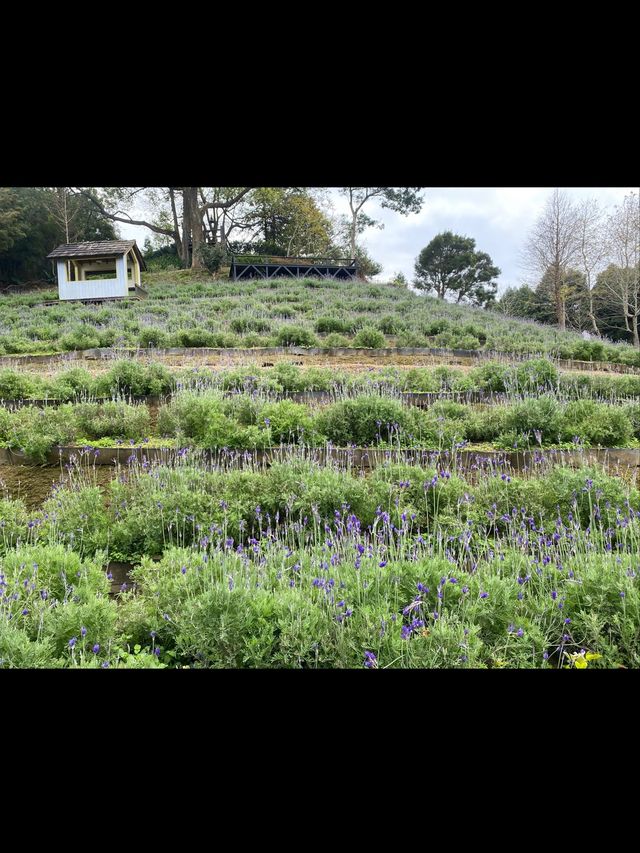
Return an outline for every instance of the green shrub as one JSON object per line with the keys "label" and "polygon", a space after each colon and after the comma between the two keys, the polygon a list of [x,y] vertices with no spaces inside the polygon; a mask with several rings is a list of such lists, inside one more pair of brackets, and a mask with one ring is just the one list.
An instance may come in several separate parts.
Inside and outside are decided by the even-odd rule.
{"label": "green shrub", "polygon": [[385,335],[395,336],[404,329],[404,324],[400,318],[395,315],[384,315],[377,323],[377,328]]}
{"label": "green shrub", "polygon": [[93,378],[87,370],[79,367],[75,367],[63,371],[57,374],[49,386],[50,395],[54,398],[65,400],[69,400],[82,395],[87,395],[93,390],[94,384]]}
{"label": "green shrub", "polygon": [[320,411],[316,419],[316,428],[332,442],[340,446],[351,444],[363,446],[384,442],[399,442],[404,445],[416,444],[425,441],[427,445],[438,446],[438,436],[442,429],[436,418],[427,415],[418,409],[402,405],[400,402],[385,397],[364,395],[335,403]]}
{"label": "green shrub", "polygon": [[599,403],[589,400],[580,400],[568,404],[564,413],[562,433],[563,440],[570,441],[575,437],[579,437],[585,442],[591,445],[598,445],[604,447],[622,447],[628,444],[633,436],[633,425],[622,408]]}
{"label": "green shrub", "polygon": [[29,530],[27,526],[29,518],[25,504],[22,500],[12,500],[0,497],[0,553],[4,554],[16,547],[19,539],[25,540]]}
{"label": "green shrub", "polygon": [[261,421],[269,435],[270,443],[276,444],[285,443],[312,442],[314,438],[313,421],[306,406],[286,399],[278,402],[268,403],[263,406],[260,415]]}
{"label": "green shrub", "polygon": [[217,346],[215,335],[203,328],[194,327],[190,329],[180,329],[174,336],[177,341],[177,346],[182,346],[188,348],[213,347]]}
{"label": "green shrub", "polygon": [[280,327],[276,334],[276,339],[277,345],[284,347],[291,346],[296,346],[313,347],[317,346],[317,340],[311,331],[299,326],[290,325]]}
{"label": "green shrub", "polygon": [[477,383],[480,388],[492,392],[504,392],[506,388],[505,382],[509,372],[508,365],[497,362],[490,361],[471,371],[471,375]]}
{"label": "green shrub", "polygon": [[546,359],[533,359],[522,363],[517,368],[515,374],[516,380],[519,388],[524,389],[535,389],[541,387],[547,387],[556,383],[558,379],[558,371],[554,364]]}
{"label": "green shrub", "polygon": [[145,326],[140,331],[138,335],[138,342],[141,347],[150,348],[165,348],[168,346],[169,338],[168,334],[163,330],[159,328],[151,326]]}
{"label": "green shrub", "polygon": [[226,253],[224,247],[220,244],[212,244],[204,243],[200,245],[199,252],[200,259],[205,268],[211,273],[217,272],[226,260]]}
{"label": "green shrub", "polygon": [[386,347],[386,341],[384,336],[381,331],[373,327],[364,327],[356,334],[353,340],[353,346],[357,348],[371,348],[376,349]]}
{"label": "green shrub", "polygon": [[314,327],[315,331],[320,334],[331,333],[337,333],[350,334],[353,330],[353,325],[351,322],[343,320],[337,317],[327,316],[329,317],[321,317],[315,322]]}
{"label": "green shrub", "polygon": [[557,443],[563,431],[563,416],[558,402],[551,396],[526,399],[521,403],[505,408],[503,418],[503,428],[506,433],[514,433],[518,435],[527,435],[532,444],[536,443],[535,433],[540,432],[542,444]]}
{"label": "green shrub", "polygon": [[344,348],[349,347],[350,341],[342,335],[337,333],[330,333],[321,342],[324,347],[331,348]]}
{"label": "green shrub", "polygon": [[23,374],[10,369],[0,369],[0,399],[11,400],[15,400],[32,397],[36,397],[40,393],[42,393],[42,381],[37,377],[33,377],[28,374]]}
{"label": "green shrub", "polygon": [[125,403],[111,401],[100,404],[94,403],[80,403],[73,408],[79,436],[91,440],[101,439],[107,437],[117,439],[131,439],[138,441],[150,434],[150,418],[149,411],[146,405],[129,405]]}
{"label": "green shrub", "polygon": [[100,339],[95,330],[82,326],[73,329],[69,332],[62,335],[59,339],[59,345],[61,349],[69,351],[91,349],[96,348],[100,346]]}

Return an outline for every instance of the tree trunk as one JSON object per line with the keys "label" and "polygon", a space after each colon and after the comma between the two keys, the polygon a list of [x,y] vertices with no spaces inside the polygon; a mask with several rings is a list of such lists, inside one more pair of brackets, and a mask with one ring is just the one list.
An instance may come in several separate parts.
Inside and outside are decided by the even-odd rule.
{"label": "tree trunk", "polygon": [[589,289],[589,309],[588,316],[591,320],[593,332],[600,337],[600,331],[598,327],[595,314],[595,310],[593,300],[593,293],[591,289]]}
{"label": "tree trunk", "polygon": [[558,327],[560,331],[566,331],[565,299],[562,292],[563,285],[561,271],[559,264],[554,264],[554,292],[556,312]]}
{"label": "tree trunk", "polygon": [[178,256],[184,265],[184,251],[183,242],[180,236],[180,232],[175,201],[175,197],[173,188],[169,188],[169,194],[171,206],[174,227],[175,231],[174,236],[174,240]]}
{"label": "tree trunk", "polygon": [[[192,270],[203,270],[200,248],[202,244],[202,217],[198,204],[198,187],[183,187],[182,193],[183,197],[182,232],[182,237],[185,247],[185,269],[190,266]],[[191,252],[189,252],[189,243],[191,243]]]}
{"label": "tree trunk", "polygon": [[185,196],[189,195],[190,218],[192,242],[191,265],[191,269],[200,270],[204,268],[200,254],[200,250],[203,240],[202,214],[198,205],[198,187],[185,188]]}
{"label": "tree trunk", "polygon": [[355,259],[356,253],[356,239],[357,217],[357,213],[353,211],[352,218],[352,222],[350,228],[350,257]]}
{"label": "tree trunk", "polygon": [[188,197],[186,189],[183,189],[182,232],[182,242],[183,246],[182,259],[182,267],[186,269],[190,266],[190,252],[189,247],[191,240],[191,217]]}

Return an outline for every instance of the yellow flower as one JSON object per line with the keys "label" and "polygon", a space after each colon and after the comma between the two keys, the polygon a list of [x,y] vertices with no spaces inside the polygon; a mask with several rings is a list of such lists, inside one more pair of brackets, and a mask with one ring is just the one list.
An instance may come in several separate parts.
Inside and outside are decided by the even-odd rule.
{"label": "yellow flower", "polygon": [[565,652],[565,654],[570,660],[573,667],[580,669],[588,668],[588,661],[598,659],[602,657],[602,655],[597,653],[585,652],[584,650],[578,653],[571,653]]}

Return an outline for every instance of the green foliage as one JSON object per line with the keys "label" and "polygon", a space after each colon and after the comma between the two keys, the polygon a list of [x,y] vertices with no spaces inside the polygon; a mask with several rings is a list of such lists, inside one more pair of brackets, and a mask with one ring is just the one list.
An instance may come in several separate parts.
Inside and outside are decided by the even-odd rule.
{"label": "green foliage", "polygon": [[24,398],[35,397],[42,387],[42,383],[37,378],[9,369],[0,369],[0,399],[13,400]]}
{"label": "green foliage", "polygon": [[350,341],[345,337],[337,333],[329,333],[321,343],[324,347],[331,348],[344,348],[349,347]]}
{"label": "green foliage", "polygon": [[100,338],[96,331],[82,326],[76,326],[71,331],[60,336],[59,341],[59,345],[62,350],[72,351],[96,348],[100,346]]}
{"label": "green foliage", "polygon": [[340,318],[332,316],[321,317],[315,322],[314,326],[315,332],[322,334],[336,332],[338,333],[349,334],[353,331],[353,327],[351,323]]}
{"label": "green foliage", "polygon": [[558,377],[558,371],[554,364],[546,359],[533,359],[522,363],[515,371],[515,379],[519,388],[527,390],[534,390],[541,387],[547,388],[554,385],[557,381]]}
{"label": "green foliage", "polygon": [[264,405],[260,412],[260,418],[267,430],[270,439],[269,443],[296,443],[305,441],[313,442],[313,422],[306,406],[287,400]]}
{"label": "green foliage", "polygon": [[550,396],[544,396],[537,399],[533,398],[527,399],[520,403],[505,409],[502,423],[505,434],[504,446],[510,447],[512,443],[510,435],[514,434],[519,437],[521,441],[530,441],[535,447],[536,439],[534,435],[536,431],[541,433],[541,444],[557,443],[560,439],[563,429],[562,411],[556,400]]}
{"label": "green foliage", "polygon": [[564,414],[563,439],[570,442],[575,437],[579,437],[587,445],[606,447],[622,447],[628,444],[633,436],[633,424],[621,408],[612,407],[589,400],[582,400],[567,404]]}
{"label": "green foliage", "polygon": [[494,265],[488,254],[476,251],[474,239],[457,235],[449,231],[437,235],[421,252],[415,264],[415,287],[428,291],[435,290],[441,300],[449,293],[455,294],[458,301],[467,301],[484,307],[494,300],[497,289],[497,282],[493,281],[500,273],[500,269]]}
{"label": "green foliage", "polygon": [[359,348],[374,348],[372,349],[383,348],[386,346],[386,341],[384,336],[381,331],[373,327],[366,327],[366,326],[358,331],[353,340],[353,346]]}
{"label": "green foliage", "polygon": [[17,545],[19,539],[26,540],[28,535],[28,526],[29,516],[25,505],[22,500],[12,500],[0,497],[0,554],[4,554]]}
{"label": "green foliage", "polygon": [[312,347],[317,346],[317,340],[313,334],[309,330],[299,326],[287,325],[279,328],[276,334],[276,345],[285,347],[294,345],[299,346]]}
{"label": "green foliage", "polygon": [[168,334],[161,329],[156,327],[148,326],[140,330],[138,339],[140,347],[148,348],[152,347],[157,348],[165,348],[168,346],[169,338]]}
{"label": "green foliage", "polygon": [[220,244],[214,244],[202,243],[199,250],[200,259],[204,267],[211,273],[217,272],[226,260],[226,253],[224,247]]}

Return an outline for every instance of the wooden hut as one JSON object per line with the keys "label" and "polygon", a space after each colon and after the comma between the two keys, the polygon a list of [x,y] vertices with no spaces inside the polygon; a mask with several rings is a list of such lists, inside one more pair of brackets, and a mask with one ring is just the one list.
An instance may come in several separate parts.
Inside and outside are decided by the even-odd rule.
{"label": "wooden hut", "polygon": [[60,300],[105,300],[147,295],[141,287],[141,270],[146,270],[144,260],[135,240],[105,241],[84,242],[61,245],[46,257],[56,260],[59,296]]}

